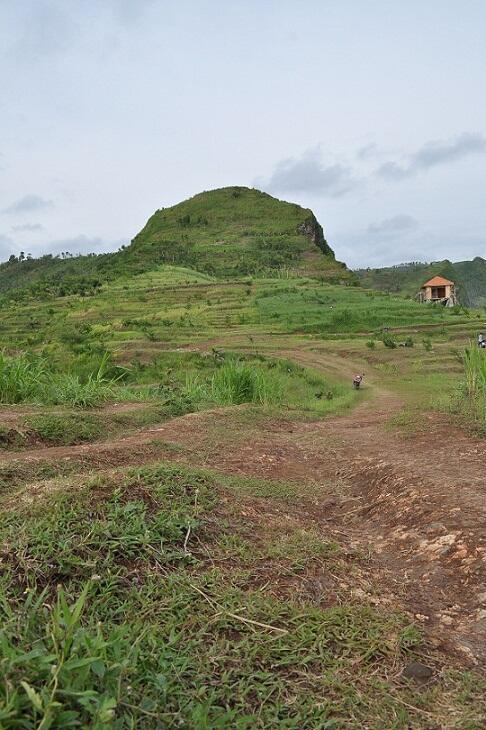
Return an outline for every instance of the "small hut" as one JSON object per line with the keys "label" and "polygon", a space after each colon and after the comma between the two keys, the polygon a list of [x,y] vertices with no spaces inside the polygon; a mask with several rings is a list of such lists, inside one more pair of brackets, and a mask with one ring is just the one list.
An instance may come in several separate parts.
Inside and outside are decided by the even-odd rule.
{"label": "small hut", "polygon": [[455,283],[440,276],[435,276],[424,284],[422,285],[420,295],[421,301],[429,303],[429,302],[438,303],[448,307],[451,307],[457,304],[457,301],[455,291]]}

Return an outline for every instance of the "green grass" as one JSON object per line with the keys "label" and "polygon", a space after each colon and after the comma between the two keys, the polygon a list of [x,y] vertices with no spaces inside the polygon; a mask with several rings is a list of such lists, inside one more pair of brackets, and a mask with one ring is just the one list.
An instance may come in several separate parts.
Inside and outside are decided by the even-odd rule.
{"label": "green grass", "polygon": [[[0,489],[4,508],[0,525],[0,727],[191,728],[313,728],[403,730],[439,727],[467,730],[481,726],[484,683],[476,674],[456,671],[451,660],[430,649],[415,625],[388,606],[383,610],[341,586],[359,581],[363,559],[303,514],[312,515],[316,500],[336,492],[336,484],[287,482],[247,478],[163,464],[110,471],[121,464],[143,463],[163,457],[210,463],[215,440],[232,447],[272,419],[318,419],[364,400],[342,381],[355,362],[374,380],[403,396],[405,407],[388,425],[412,436],[425,410],[439,409],[464,377],[454,351],[475,334],[484,312],[453,311],[354,286],[353,276],[296,229],[312,212],[247,189],[222,189],[155,214],[129,250],[101,257],[15,262],[0,267],[0,290],[13,287],[0,316],[0,403],[35,403],[37,414],[21,415],[21,426],[48,445],[85,443],[119,436],[191,411],[227,406],[222,417],[212,413],[201,445],[157,440],[141,446],[79,450],[68,460],[21,460],[0,465]],[[460,386],[461,418],[478,419],[464,404],[479,403],[481,387],[474,352],[466,363],[474,389]],[[401,679],[401,668],[414,657],[435,667],[434,681],[421,688]],[[319,373],[278,357],[305,348],[307,361],[322,355]],[[143,408],[117,414],[112,409],[85,412],[82,408],[129,401],[147,401]],[[10,442],[12,413],[0,436],[8,449],[23,445]],[[381,596],[381,587],[368,572],[371,594]],[[385,328],[396,348],[384,347]],[[413,337],[414,347],[399,347]]]}
{"label": "green grass", "polygon": [[[220,478],[210,473],[164,465],[96,477],[87,484],[46,496],[33,505],[3,514],[0,535],[2,550],[0,661],[0,721],[4,727],[189,727],[198,730],[213,728],[422,728],[423,711],[440,725],[451,711],[458,720],[454,727],[474,727],[480,712],[481,681],[450,671],[440,675],[434,685],[424,689],[396,681],[397,668],[425,650],[419,633],[405,618],[390,611],[382,612],[363,602],[319,608],[313,604],[275,598],[249,584],[248,553],[229,536],[239,525],[219,530],[212,514],[219,501]],[[282,560],[300,570],[315,553],[318,537],[298,531],[280,543],[252,548],[257,563],[261,553],[282,570]],[[231,563],[231,570],[214,567],[206,556],[232,555],[236,562],[243,549],[243,564]],[[322,544],[318,564],[336,560],[337,546]]]}
{"label": "green grass", "polygon": [[480,434],[486,435],[486,351],[472,343],[462,351],[462,360],[464,371],[464,376],[450,400],[449,406],[451,411],[458,414],[475,430]]}
{"label": "green grass", "polygon": [[85,414],[54,415],[46,414],[28,419],[27,424],[29,428],[33,430],[40,439],[50,445],[70,445],[93,441],[100,437],[103,432],[103,426],[100,418]]}
{"label": "green grass", "polygon": [[[87,300],[96,295],[104,284],[117,279],[121,281],[157,268],[161,264],[194,270],[184,278],[208,279],[214,274],[221,276],[243,276],[249,274],[287,276],[292,272],[309,273],[334,281],[353,281],[355,276],[336,260],[312,212],[297,205],[278,200],[255,189],[231,187],[202,193],[173,207],[156,211],[128,247],[124,246],[116,253],[61,257],[47,255],[37,259],[11,256],[9,261],[0,265],[0,291],[6,302],[23,301],[33,298],[44,300],[77,296]],[[30,324],[35,330],[35,320]]]}
{"label": "green grass", "polygon": [[83,380],[77,373],[61,372],[56,372],[48,359],[31,353],[21,353],[12,357],[0,352],[0,402],[9,404],[24,403],[65,404],[86,407],[97,405],[113,397],[115,380],[106,378],[104,365],[108,357],[102,360],[96,372],[91,373]]}
{"label": "green grass", "polygon": [[289,361],[263,357],[255,358],[250,355],[237,357],[229,353],[218,365],[213,375],[193,374],[187,377],[181,392],[182,396],[196,407],[201,408],[210,405],[240,405],[246,403],[273,409],[285,413],[292,411],[295,416],[302,415],[321,417],[329,413],[340,411],[353,403],[353,394],[349,389],[337,382],[328,380],[322,376]]}

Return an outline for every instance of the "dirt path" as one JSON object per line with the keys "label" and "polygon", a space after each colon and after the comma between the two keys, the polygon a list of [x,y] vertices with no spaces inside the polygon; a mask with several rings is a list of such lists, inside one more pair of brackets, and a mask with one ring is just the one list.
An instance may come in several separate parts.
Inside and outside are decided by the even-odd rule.
{"label": "dirt path", "polygon": [[[432,417],[427,430],[407,438],[387,428],[388,419],[404,405],[400,398],[382,387],[372,372],[365,377],[370,393],[351,413],[319,422],[294,422],[284,419],[270,419],[252,424],[250,418],[235,427],[235,409],[219,409],[185,416],[116,441],[72,447],[50,448],[0,456],[0,462],[91,458],[99,465],[104,453],[111,464],[115,453],[124,454],[156,439],[177,447],[167,452],[167,458],[231,473],[321,486],[320,496],[309,506],[296,508],[302,523],[337,528],[369,555],[369,573],[385,602],[402,607],[425,627],[431,640],[476,662],[486,661],[486,481],[483,470],[486,463],[486,443],[448,425],[443,426]],[[322,372],[349,378],[357,364],[320,349],[281,350],[280,355]]]}

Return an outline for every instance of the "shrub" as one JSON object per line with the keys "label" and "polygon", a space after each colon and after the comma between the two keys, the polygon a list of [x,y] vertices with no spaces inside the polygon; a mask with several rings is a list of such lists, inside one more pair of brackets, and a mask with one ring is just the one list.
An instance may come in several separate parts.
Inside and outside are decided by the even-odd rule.
{"label": "shrub", "polygon": [[389,334],[385,334],[382,339],[384,346],[388,348],[393,349],[397,347],[397,344],[395,340]]}

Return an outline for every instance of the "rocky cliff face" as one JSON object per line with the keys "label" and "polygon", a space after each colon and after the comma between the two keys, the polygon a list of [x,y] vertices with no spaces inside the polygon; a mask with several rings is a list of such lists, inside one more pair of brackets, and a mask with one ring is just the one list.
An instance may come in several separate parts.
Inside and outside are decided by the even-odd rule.
{"label": "rocky cliff face", "polygon": [[314,216],[311,216],[302,223],[297,226],[298,233],[307,236],[325,255],[334,257],[334,253],[328,244],[324,236],[323,229]]}

